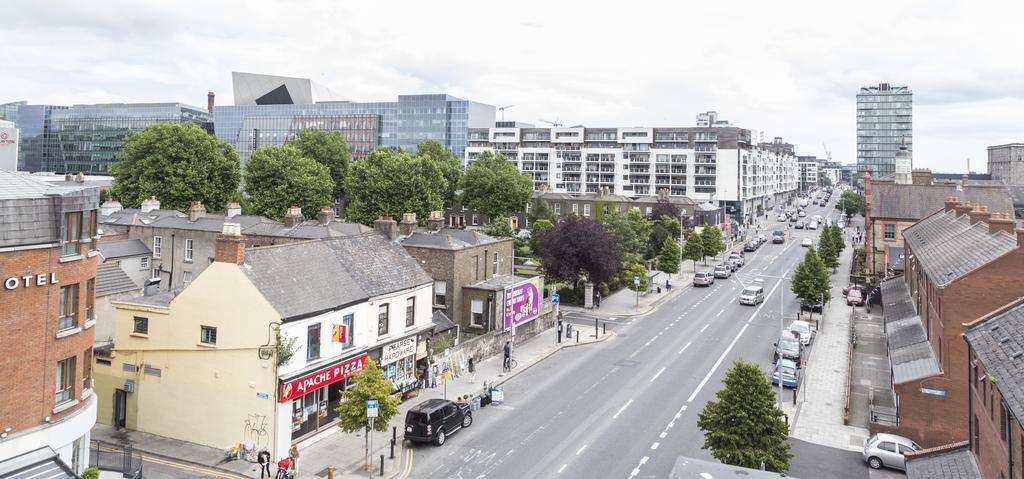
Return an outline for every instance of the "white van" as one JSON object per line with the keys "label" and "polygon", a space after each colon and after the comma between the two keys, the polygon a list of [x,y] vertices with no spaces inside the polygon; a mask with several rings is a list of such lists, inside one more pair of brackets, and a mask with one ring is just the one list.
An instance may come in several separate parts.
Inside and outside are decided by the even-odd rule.
{"label": "white van", "polygon": [[739,298],[740,304],[756,305],[762,303],[764,300],[764,290],[762,286],[752,285],[744,288],[741,292]]}

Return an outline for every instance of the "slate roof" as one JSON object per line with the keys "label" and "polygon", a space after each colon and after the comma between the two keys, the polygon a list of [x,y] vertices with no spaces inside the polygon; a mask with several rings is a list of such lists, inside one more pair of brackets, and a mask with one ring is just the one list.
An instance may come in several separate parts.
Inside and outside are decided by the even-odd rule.
{"label": "slate roof", "polygon": [[1014,416],[1018,418],[1024,418],[1024,300],[1018,300],[1017,305],[1002,313],[991,317],[967,330],[965,334],[966,339],[985,367],[987,372],[996,378],[996,385]]}
{"label": "slate roof", "polygon": [[71,192],[79,191],[84,188],[80,183],[75,186],[61,186],[43,181],[26,174],[0,170],[0,200],[15,199],[41,199],[53,196],[59,196]]}
{"label": "slate roof", "polygon": [[986,223],[982,222],[971,225],[969,215],[956,216],[955,211],[941,210],[906,229],[902,233],[906,244],[917,258],[929,279],[938,286],[944,286],[988,263],[1017,247],[1016,237],[1000,232],[990,234]]}
{"label": "slate roof", "polygon": [[96,296],[103,296],[111,294],[136,290],[140,290],[142,286],[135,283],[120,266],[116,261],[109,263],[103,263],[97,266],[95,292]]}
{"label": "slate roof", "polygon": [[513,275],[512,275],[501,275],[466,286],[471,288],[495,291],[499,291],[504,290],[504,288],[529,279],[531,278]]}
{"label": "slate roof", "polygon": [[151,249],[144,243],[140,240],[136,239],[128,239],[130,240],[100,241],[98,246],[98,250],[105,259],[113,259],[152,254]]}
{"label": "slate roof", "polygon": [[902,276],[886,279],[881,283],[883,314],[889,359],[891,366],[893,384],[897,384],[938,374],[941,369],[924,329],[921,319],[916,312],[906,282]]}
{"label": "slate roof", "polygon": [[982,479],[976,459],[965,442],[956,448],[939,454],[931,454],[918,457],[910,456],[906,463],[906,478],[911,479]]}
{"label": "slate roof", "polygon": [[1009,190],[1002,186],[968,186],[959,191],[956,185],[912,185],[873,181],[871,187],[871,217],[876,218],[895,218],[919,220],[928,216],[943,208],[946,199],[953,196],[963,201],[968,201],[973,205],[986,205],[992,212],[1013,211],[1013,204]]}
{"label": "slate roof", "polygon": [[7,479],[74,479],[79,477],[72,473],[70,469],[50,447],[45,446],[40,448],[0,461],[0,478]]}
{"label": "slate roof", "polygon": [[436,310],[432,314],[433,333],[438,334],[455,328],[456,324],[449,319],[442,311]]}
{"label": "slate roof", "polygon": [[904,254],[905,248],[901,246],[886,246],[886,255],[888,259],[887,268],[892,270],[901,272],[904,271],[905,259]]}
{"label": "slate roof", "polygon": [[401,241],[403,246],[451,250],[459,250],[485,244],[491,244],[510,240],[505,238],[495,238],[475,230],[467,230],[444,228],[436,232],[428,231],[416,231]]}
{"label": "slate roof", "polygon": [[225,222],[239,223],[243,234],[250,235],[285,237],[301,239],[318,239],[361,234],[373,229],[361,224],[333,221],[323,226],[316,220],[307,220],[289,229],[282,223],[264,217],[248,215],[236,215],[231,217],[221,214],[207,214],[193,222],[189,221],[187,214],[172,210],[155,210],[144,214],[138,209],[124,209],[107,216],[102,216],[99,221],[102,224],[150,226],[156,228],[163,228],[220,233]]}
{"label": "slate roof", "polygon": [[1024,186],[1012,185],[1008,185],[1007,188],[1009,192],[1012,202],[1015,208],[1024,208]]}
{"label": "slate roof", "polygon": [[117,300],[117,302],[121,303],[144,306],[167,307],[171,302],[185,287],[180,287],[175,289],[158,293],[153,295],[148,296],[142,295],[130,298]]}
{"label": "slate roof", "polygon": [[883,313],[884,324],[918,316],[910,296],[909,290],[903,276],[898,276],[882,281],[880,287],[882,295]]}

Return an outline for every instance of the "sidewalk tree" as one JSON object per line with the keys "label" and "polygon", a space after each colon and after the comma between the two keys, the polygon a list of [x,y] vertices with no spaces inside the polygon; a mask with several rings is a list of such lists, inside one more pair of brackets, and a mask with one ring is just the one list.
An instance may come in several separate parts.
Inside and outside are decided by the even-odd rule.
{"label": "sidewalk tree", "polygon": [[713,257],[726,250],[727,247],[721,237],[722,233],[717,225],[705,225],[701,232],[703,251],[703,256],[706,263],[706,257],[710,256]]}
{"label": "sidewalk tree", "polygon": [[855,214],[859,213],[863,215],[863,199],[861,195],[852,190],[846,190],[841,194],[840,198],[837,202],[837,206],[847,214],[852,217]]}
{"label": "sidewalk tree", "polygon": [[423,140],[417,146],[417,151],[416,156],[424,159],[436,165],[441,171],[446,181],[446,187],[444,190],[444,207],[451,207],[456,199],[456,192],[460,185],[462,179],[463,173],[460,159],[453,154],[440,143],[436,140]]}
{"label": "sidewalk tree", "polygon": [[397,415],[400,400],[390,394],[395,388],[385,377],[375,361],[366,357],[363,370],[349,378],[349,382],[355,385],[341,392],[342,399],[336,409],[339,417],[338,426],[346,433],[361,431],[367,432],[365,436],[367,456],[369,452],[368,439],[369,424],[366,412],[366,403],[369,399],[378,401],[378,415],[374,421],[374,431],[381,432],[389,432],[391,419]]}
{"label": "sidewalk tree", "polygon": [[681,252],[677,240],[670,238],[666,238],[663,243],[661,250],[657,258],[658,269],[668,274],[671,279],[671,274],[680,272]]}
{"label": "sidewalk tree", "polygon": [[684,243],[682,254],[683,258],[694,262],[695,273],[696,271],[696,262],[701,259],[705,258],[702,235],[695,233],[692,229],[686,231],[685,234],[686,241]]}
{"label": "sidewalk tree", "polygon": [[230,199],[237,196],[241,175],[239,158],[232,147],[191,123],[161,123],[148,126],[139,132],[128,132],[122,143],[122,150],[117,162],[110,168],[113,178],[112,195],[127,207],[139,207],[142,201],[155,195],[161,202],[162,208],[186,211],[192,201],[202,201],[210,211],[221,211]]}
{"label": "sidewalk tree", "polygon": [[544,266],[545,274],[550,278],[568,283],[576,287],[583,277],[596,284],[606,282],[614,276],[622,267],[615,238],[607,232],[601,224],[595,221],[570,216],[543,235],[538,244],[539,248],[538,252]]}
{"label": "sidewalk tree", "polygon": [[345,217],[350,221],[369,225],[381,215],[400,219],[405,212],[416,213],[419,221],[424,223],[431,211],[443,210],[448,183],[437,163],[397,150],[382,148],[372,152],[365,158],[352,164],[345,185],[348,201]]}
{"label": "sidewalk tree", "polygon": [[600,223],[603,227],[615,240],[618,246],[619,254],[619,258],[625,263],[641,262],[642,258],[643,248],[646,248],[646,243],[642,242],[635,228],[634,223],[629,217],[628,213],[624,213],[613,210],[603,216]]}
{"label": "sidewalk tree", "polygon": [[461,184],[461,200],[463,205],[490,218],[509,215],[524,210],[533,192],[533,180],[529,175],[521,171],[503,156],[486,151],[479,156],[467,169]]}
{"label": "sidewalk tree", "polygon": [[[622,271],[622,281],[630,290],[642,292],[647,291],[650,285],[649,282],[648,271],[644,265],[640,263],[628,263]],[[640,281],[639,285],[635,285],[634,278],[638,277]]]}
{"label": "sidewalk tree", "polygon": [[287,144],[297,148],[305,157],[313,160],[328,168],[334,186],[332,197],[338,199],[344,198],[345,194],[344,187],[345,178],[348,173],[351,156],[349,148],[343,135],[337,132],[314,129],[304,129],[299,131],[295,139]]}
{"label": "sidewalk tree", "polygon": [[809,247],[804,259],[798,264],[793,274],[791,284],[791,290],[797,297],[800,304],[804,307],[811,307],[820,303],[827,303],[831,298],[831,285],[828,273],[823,262],[817,253],[814,247]]}
{"label": "sidewalk tree", "polygon": [[836,243],[835,235],[833,233],[834,226],[830,225],[825,225],[821,232],[819,242],[819,255],[826,268],[833,270],[838,267],[838,259],[840,250]]}
{"label": "sidewalk tree", "polygon": [[299,149],[290,145],[260,147],[251,154],[244,173],[247,202],[252,214],[265,216],[277,220],[282,219],[290,206],[299,206],[306,217],[314,217],[322,207],[331,206],[335,188],[329,168],[313,160],[305,157]]}
{"label": "sidewalk tree", "polygon": [[678,239],[680,232],[680,225],[678,220],[674,218],[666,216],[662,216],[651,223],[651,230],[649,239],[646,246],[645,258],[652,259],[658,255],[666,238]]}
{"label": "sidewalk tree", "polygon": [[788,471],[792,456],[788,439],[788,427],[783,418],[783,412],[776,407],[775,395],[765,373],[758,364],[741,361],[735,362],[726,375],[723,388],[716,394],[717,400],[709,401],[698,417],[697,425],[704,434],[703,449],[708,449],[714,457],[722,463],[756,469],[765,469],[776,472]]}
{"label": "sidewalk tree", "polygon": [[509,219],[505,217],[497,217],[480,229],[483,233],[496,238],[510,238],[514,236],[514,232],[512,229]]}

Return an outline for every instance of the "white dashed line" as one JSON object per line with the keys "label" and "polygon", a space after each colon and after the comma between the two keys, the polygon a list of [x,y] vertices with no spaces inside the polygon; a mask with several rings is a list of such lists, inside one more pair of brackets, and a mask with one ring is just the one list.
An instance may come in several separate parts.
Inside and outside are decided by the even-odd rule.
{"label": "white dashed line", "polygon": [[659,436],[660,439],[664,439],[667,435],[667,432],[661,432]]}
{"label": "white dashed line", "polygon": [[662,367],[649,381],[650,382],[654,382],[654,381],[661,373],[665,371],[666,367]]}
{"label": "white dashed line", "polygon": [[633,401],[634,400],[630,399],[613,417],[613,419],[617,418]]}
{"label": "white dashed line", "polygon": [[722,310],[718,313],[717,313],[715,317],[716,317],[716,318],[720,316],[724,313],[724,309]]}
{"label": "white dashed line", "polygon": [[586,449],[587,445],[583,445],[576,453],[576,455],[578,455],[580,454]]}
{"label": "white dashed line", "polygon": [[558,469],[557,473],[561,473],[565,468],[566,470],[567,464],[564,464]]}
{"label": "white dashed line", "polygon": [[649,449],[656,450],[660,444],[659,442],[654,442],[651,446],[651,448]]}
{"label": "white dashed line", "polygon": [[699,332],[702,333],[710,326],[710,322],[703,327],[701,328]]}
{"label": "white dashed line", "polygon": [[678,354],[682,354],[692,343],[692,342],[693,341],[689,342],[685,345],[684,345],[682,349],[679,350]]}

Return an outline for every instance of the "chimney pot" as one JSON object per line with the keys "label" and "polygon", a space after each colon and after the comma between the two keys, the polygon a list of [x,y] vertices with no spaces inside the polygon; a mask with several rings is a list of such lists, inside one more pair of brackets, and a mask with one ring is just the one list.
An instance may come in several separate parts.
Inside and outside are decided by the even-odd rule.
{"label": "chimney pot", "polygon": [[141,205],[141,211],[143,214],[148,213],[152,211],[160,209],[160,203],[155,196],[151,196],[151,197],[143,201]]}
{"label": "chimney pot", "polygon": [[65,174],[65,182],[69,182],[73,181],[73,175],[69,172]]}
{"label": "chimney pot", "polygon": [[429,230],[434,231],[438,231],[443,228],[444,224],[444,219],[442,211],[431,211],[430,216],[427,221],[427,226]]}
{"label": "chimney pot", "polygon": [[976,224],[981,221],[988,219],[989,215],[987,211],[987,207],[983,205],[978,205],[973,209],[968,212],[969,218],[972,225]]}
{"label": "chimney pot", "polygon": [[80,172],[78,172],[75,176],[75,177],[74,181],[80,183],[84,183],[85,179],[85,177],[84,173]]}
{"label": "chimney pot", "polygon": [[194,222],[201,218],[205,216],[206,210],[201,201],[192,201],[189,208],[188,212],[188,216],[189,222]]}
{"label": "chimney pot", "polygon": [[415,213],[404,213],[402,220],[399,224],[399,231],[402,236],[408,236],[412,234],[416,229],[417,225],[417,217]]}
{"label": "chimney pot", "polygon": [[327,207],[322,207],[318,214],[318,223],[323,226],[327,225],[332,222],[335,218],[335,213],[333,208]]}
{"label": "chimney pot", "polygon": [[968,201],[966,202],[961,202],[955,207],[956,215],[958,218],[968,213],[972,210],[972,204]]}
{"label": "chimney pot", "polygon": [[222,233],[217,235],[215,241],[215,250],[214,261],[237,264],[243,264],[245,257],[245,240],[241,233],[241,225],[238,223],[226,222],[223,225]]}
{"label": "chimney pot", "polygon": [[288,208],[287,213],[284,218],[284,226],[287,228],[292,228],[298,225],[304,221],[304,216],[302,215],[301,208],[296,206],[292,206]]}
{"label": "chimney pot", "polygon": [[226,218],[231,218],[237,216],[241,214],[241,207],[239,203],[233,201],[226,204]]}
{"label": "chimney pot", "polygon": [[100,207],[100,214],[104,216],[108,216],[123,209],[122,204],[115,199],[104,202]]}

